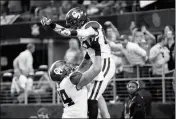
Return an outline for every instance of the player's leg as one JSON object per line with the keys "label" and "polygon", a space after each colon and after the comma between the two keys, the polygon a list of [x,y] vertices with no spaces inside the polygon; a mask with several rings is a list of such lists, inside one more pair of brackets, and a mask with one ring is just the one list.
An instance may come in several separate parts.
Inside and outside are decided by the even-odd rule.
{"label": "player's leg", "polygon": [[88,113],[89,119],[97,119],[98,115],[98,101],[96,100],[88,100]]}
{"label": "player's leg", "polygon": [[89,119],[97,119],[98,115],[98,102],[95,97],[97,95],[95,93],[97,89],[97,86],[100,85],[98,81],[94,81],[89,85],[88,86],[89,93],[88,96],[89,94],[88,103],[88,113]]}
{"label": "player's leg", "polygon": [[89,96],[88,105],[89,117],[90,119],[93,118],[97,118],[98,112],[98,107],[100,110],[100,112],[104,119],[105,118],[110,118],[107,106],[105,101],[102,95],[102,94],[106,88],[108,83],[108,80],[104,81],[94,81],[94,83],[95,84],[91,85],[91,94]]}
{"label": "player's leg", "polygon": [[103,118],[110,118],[110,115],[105,101],[104,97],[101,95],[98,100],[98,107],[100,110],[100,114],[101,114]]}
{"label": "player's leg", "polygon": [[110,118],[110,116],[105,100],[103,96],[102,95],[104,92],[108,84],[111,80],[113,77],[115,73],[115,64],[112,59],[108,59],[108,63],[105,64],[109,64],[102,73],[103,74],[102,77],[97,77],[103,79],[103,81],[97,96],[98,102],[99,105],[98,105],[101,112],[101,114],[103,117],[104,118]]}
{"label": "player's leg", "polygon": [[[98,100],[101,95],[102,97],[102,95],[106,88],[108,84],[108,83],[114,75],[115,73],[115,65],[113,61],[109,58],[103,61],[107,61],[103,63],[103,68],[101,72],[99,74],[94,80],[93,84],[90,85],[88,97],[89,97],[88,105],[89,117],[89,118],[93,117],[91,118],[97,118],[98,112],[98,103],[97,99]],[[109,118],[108,114],[107,114],[108,112],[106,103],[103,97],[102,98],[100,102],[100,103],[104,103],[100,105],[103,105],[101,106],[106,108],[103,109],[100,107],[102,111],[102,115],[106,116],[108,116],[103,118]]]}

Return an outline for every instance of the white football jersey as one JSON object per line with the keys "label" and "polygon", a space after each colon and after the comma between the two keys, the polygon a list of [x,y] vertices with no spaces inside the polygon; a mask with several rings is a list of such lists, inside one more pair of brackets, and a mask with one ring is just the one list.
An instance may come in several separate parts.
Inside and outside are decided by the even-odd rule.
{"label": "white football jersey", "polygon": [[91,38],[97,38],[99,39],[99,43],[101,48],[101,57],[102,59],[107,58],[111,56],[111,51],[110,47],[106,41],[105,33],[104,32],[102,27],[98,22],[94,21],[90,21],[86,23],[81,29],[85,29],[89,27],[95,28],[98,33],[98,35],[93,37],[92,36],[86,37],[78,37],[80,42],[81,42],[81,45],[85,48],[86,48],[87,51],[92,61],[94,61],[95,56],[95,52],[92,48],[88,47],[90,46],[90,42]]}
{"label": "white football jersey", "polygon": [[87,108],[88,108],[87,106],[88,92],[86,87],[81,88],[83,89],[78,90],[76,89],[76,85],[72,84],[72,82],[71,82],[69,77],[67,77],[63,79],[60,84],[57,84],[57,91],[61,99],[64,106],[64,110],[63,113],[62,118],[87,118]]}

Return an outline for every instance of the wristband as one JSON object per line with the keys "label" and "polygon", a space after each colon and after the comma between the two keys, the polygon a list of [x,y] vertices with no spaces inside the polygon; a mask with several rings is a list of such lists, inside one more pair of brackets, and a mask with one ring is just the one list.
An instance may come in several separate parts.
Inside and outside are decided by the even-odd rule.
{"label": "wristband", "polygon": [[53,29],[55,29],[56,25],[55,23],[51,23],[49,26]]}
{"label": "wristband", "polygon": [[77,34],[78,34],[76,30],[72,30],[71,32],[71,36],[77,36]]}
{"label": "wristband", "polygon": [[101,50],[99,49],[97,50],[95,50],[95,56],[101,56]]}

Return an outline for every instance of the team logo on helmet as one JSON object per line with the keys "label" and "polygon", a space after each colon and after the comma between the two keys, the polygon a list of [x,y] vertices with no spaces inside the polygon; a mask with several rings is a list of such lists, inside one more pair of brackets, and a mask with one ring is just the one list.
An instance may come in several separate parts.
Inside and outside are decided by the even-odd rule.
{"label": "team logo on helmet", "polygon": [[51,66],[48,73],[49,75],[50,80],[55,81],[60,81],[71,73],[74,69],[74,67],[70,64],[65,61],[61,60],[54,62]]}
{"label": "team logo on helmet", "polygon": [[63,71],[62,69],[58,67],[59,68],[55,68],[54,71],[54,73],[60,75],[64,72]]}
{"label": "team logo on helmet", "polygon": [[86,12],[82,9],[77,7],[78,8],[74,8],[70,10],[69,11],[66,15],[65,21],[66,19],[66,25],[71,28],[76,29],[82,27],[88,20]]}

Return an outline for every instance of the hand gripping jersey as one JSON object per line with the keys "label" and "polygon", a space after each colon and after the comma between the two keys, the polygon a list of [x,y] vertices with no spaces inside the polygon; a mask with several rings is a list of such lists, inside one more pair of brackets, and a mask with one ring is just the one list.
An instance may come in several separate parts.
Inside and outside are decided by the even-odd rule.
{"label": "hand gripping jersey", "polygon": [[86,23],[81,29],[86,29],[90,27],[92,27],[97,33],[98,31],[98,35],[96,36],[80,37],[79,38],[80,41],[83,47],[86,48],[87,51],[93,63],[95,57],[95,53],[93,49],[91,48],[90,47],[90,40],[95,39],[93,38],[98,38],[99,40],[100,45],[101,49],[101,57],[102,59],[107,58],[111,56],[111,50],[108,44],[107,45],[105,34],[102,27],[98,22],[94,21],[90,21]]}
{"label": "hand gripping jersey", "polygon": [[57,92],[59,95],[61,99],[64,106],[64,110],[63,113],[62,118],[87,118],[87,103],[88,95],[87,88],[84,86],[82,89],[78,90],[76,89],[76,85],[72,84],[71,80],[70,82],[70,77],[67,77],[63,79],[60,84],[57,84]]}

